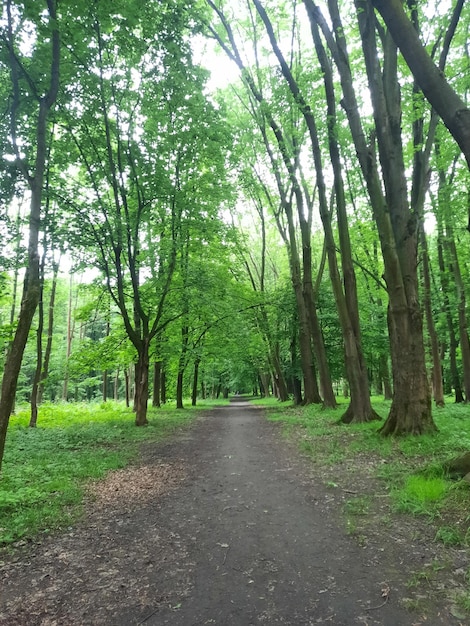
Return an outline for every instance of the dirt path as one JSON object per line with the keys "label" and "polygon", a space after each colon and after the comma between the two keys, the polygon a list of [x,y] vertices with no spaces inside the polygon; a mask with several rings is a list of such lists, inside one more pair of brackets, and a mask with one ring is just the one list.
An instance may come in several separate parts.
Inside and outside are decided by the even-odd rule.
{"label": "dirt path", "polygon": [[221,626],[332,624],[336,626],[370,625],[399,626],[459,624],[458,620],[437,611],[422,616],[406,611],[398,602],[405,592],[406,552],[398,551],[392,559],[375,546],[361,547],[345,533],[339,510],[329,504],[328,490],[313,481],[308,467],[282,439],[278,427],[265,421],[260,410],[240,401],[213,411],[176,439],[145,451],[142,467],[119,476],[111,502],[109,483],[101,500],[99,496],[82,523],[64,534],[25,548],[15,559],[0,566],[0,626],[158,626],[166,624],[186,626],[211,624]]}

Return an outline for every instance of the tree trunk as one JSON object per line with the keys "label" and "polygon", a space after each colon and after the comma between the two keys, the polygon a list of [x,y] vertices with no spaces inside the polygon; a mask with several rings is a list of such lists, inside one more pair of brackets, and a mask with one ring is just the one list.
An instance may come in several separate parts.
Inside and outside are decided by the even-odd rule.
{"label": "tree trunk", "polygon": [[451,306],[449,296],[451,289],[448,272],[444,258],[443,231],[440,215],[437,213],[437,228],[438,232],[437,245],[439,271],[442,297],[442,303],[441,307],[445,315],[449,338],[449,356],[451,379],[451,384],[455,394],[455,403],[462,403],[464,400],[457,363],[457,353],[458,341],[455,333]]}
{"label": "tree trunk", "polygon": [[396,73],[396,53],[390,45],[389,36],[384,46],[384,72],[379,65],[379,57],[376,47],[375,17],[369,3],[362,0],[355,1],[374,114],[374,118],[386,196],[384,199],[375,156],[375,145],[367,146],[358,107],[341,20],[336,0],[329,0],[328,4],[335,31],[336,40],[318,9],[310,0],[304,0],[310,18],[318,21],[339,70],[343,92],[343,106],[348,118],[359,162],[367,187],[380,238],[389,300],[388,318],[393,380],[393,398],[389,416],[381,430],[383,434],[418,433],[435,431],[436,427],[432,419],[430,390],[427,382],[421,313],[418,299],[416,218],[409,210],[401,140],[401,114]]}
{"label": "tree trunk", "polygon": [[119,380],[120,370],[121,369],[117,368],[115,374],[113,388],[114,386],[113,393],[114,401],[118,402],[119,398]]}
{"label": "tree trunk", "polygon": [[196,406],[197,400],[198,378],[200,361],[201,361],[200,357],[196,357],[194,364],[193,380],[192,391],[191,402],[192,406]]}
{"label": "tree trunk", "polygon": [[270,396],[269,387],[269,378],[268,374],[264,373],[260,373],[260,378],[261,396],[266,398]]}
{"label": "tree trunk", "polygon": [[275,374],[274,373],[275,382],[278,392],[278,398],[281,402],[285,402],[289,399],[285,378],[281,367],[279,353],[279,345],[277,344],[273,350],[271,357],[274,370]]}
{"label": "tree trunk", "polygon": [[63,385],[62,399],[66,402],[68,398],[68,361],[70,357],[71,353],[72,341],[72,311],[73,289],[73,274],[70,275],[69,286],[68,311],[67,318],[67,328],[66,351],[66,356],[67,362],[65,370]]}
{"label": "tree trunk", "polygon": [[[446,253],[448,264],[448,270],[453,278],[457,301],[459,338],[460,342],[460,349],[463,367],[463,388],[466,402],[470,402],[470,345],[468,335],[468,325],[466,313],[466,294],[456,247],[453,226],[449,213],[451,200],[450,195],[450,183],[447,179],[444,171],[439,169],[439,189],[438,193],[439,205],[439,212],[443,217],[442,223],[440,214],[438,218],[439,247],[438,251],[442,286],[449,287],[450,282],[444,268],[443,249]],[[453,330],[453,323],[449,298],[449,293],[447,289],[443,294],[448,314],[448,327]],[[455,336],[450,338],[451,346],[456,345]],[[438,155],[440,151],[438,143],[436,145]],[[443,225],[445,229],[445,235],[443,231]],[[456,396],[459,384],[456,388]]]}
{"label": "tree trunk", "polygon": [[166,389],[166,373],[162,366],[161,377],[161,402],[162,404],[166,404],[166,396],[167,398]]}
{"label": "tree trunk", "polygon": [[391,400],[393,397],[393,392],[390,380],[388,363],[388,359],[386,354],[382,353],[379,358],[379,374],[383,384],[383,392],[385,400]]}
{"label": "tree trunk", "polygon": [[182,371],[178,371],[177,377],[176,394],[176,408],[178,409],[182,409],[184,408],[183,399],[183,384],[184,372]]}
{"label": "tree trunk", "polygon": [[49,299],[48,320],[47,340],[45,350],[38,397],[38,404],[41,404],[43,400],[44,390],[45,384],[48,376],[49,370],[50,359],[52,351],[54,320],[55,300],[57,288],[59,266],[59,262],[53,262],[53,274],[50,297]]}
{"label": "tree trunk", "polygon": [[102,373],[102,400],[103,402],[107,402],[108,390],[108,372],[109,371],[105,370]]}
{"label": "tree trunk", "polygon": [[161,406],[160,396],[161,392],[161,374],[162,362],[163,361],[159,360],[154,362],[153,383],[153,389],[152,406],[160,408]]}
{"label": "tree trunk", "polygon": [[423,292],[423,302],[429,338],[431,346],[432,366],[432,391],[435,404],[440,407],[444,407],[444,393],[440,355],[439,344],[432,311],[431,294],[431,282],[427,240],[422,221],[420,224],[420,232],[422,256]]}
{"label": "tree trunk", "polygon": [[[367,371],[362,352],[355,278],[350,249],[344,194],[339,152],[336,136],[336,110],[333,80],[328,59],[320,39],[316,22],[311,22],[313,39],[323,73],[327,98],[327,121],[330,155],[333,166],[338,219],[345,286],[344,294],[337,264],[336,249],[326,195],[321,151],[314,112],[304,98],[289,66],[282,55],[267,14],[258,0],[253,0],[266,27],[273,49],[290,90],[305,120],[309,133],[316,174],[321,219],[323,224],[332,286],[342,329],[346,356],[346,367],[351,393],[351,404],[341,419],[346,422],[356,421],[361,422],[380,418],[371,407]],[[293,190],[299,205],[301,197],[294,185]],[[335,405],[334,397],[329,399]]]}
{"label": "tree trunk", "polygon": [[125,399],[126,407],[129,408],[130,406],[130,395],[131,397],[130,390],[130,384],[129,369],[125,367],[124,371],[125,381]]}
{"label": "tree trunk", "polygon": [[147,410],[149,390],[149,341],[143,340],[140,347],[138,355],[138,359],[135,370],[136,377],[135,380],[135,422],[136,426],[142,426],[148,424],[147,415]]}
{"label": "tree trunk", "polygon": [[[36,367],[32,386],[30,406],[31,410],[30,415],[29,427],[34,429],[37,425],[38,411],[39,393],[39,389],[42,371],[43,351],[42,341],[44,325],[44,308],[43,304],[44,286],[44,267],[41,268],[40,285],[40,295],[38,305],[38,325],[36,333]],[[43,257],[43,264],[45,260]]]}

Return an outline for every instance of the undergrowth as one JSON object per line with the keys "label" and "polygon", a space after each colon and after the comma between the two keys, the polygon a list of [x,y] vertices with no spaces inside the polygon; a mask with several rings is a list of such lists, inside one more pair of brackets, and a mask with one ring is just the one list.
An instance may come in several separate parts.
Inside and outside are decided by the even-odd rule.
{"label": "undergrowth", "polygon": [[66,527],[79,515],[86,481],[103,477],[108,471],[126,466],[137,456],[139,443],[145,441],[155,441],[194,419],[197,413],[193,410],[176,410],[170,406],[159,409],[148,409],[149,426],[138,428],[134,426],[134,414],[121,403],[109,402],[100,404],[46,404],[40,407],[40,414],[37,428],[28,428],[29,414],[27,408],[21,409],[11,417],[0,481],[0,545],[31,538],[39,532],[49,532],[54,529]]}

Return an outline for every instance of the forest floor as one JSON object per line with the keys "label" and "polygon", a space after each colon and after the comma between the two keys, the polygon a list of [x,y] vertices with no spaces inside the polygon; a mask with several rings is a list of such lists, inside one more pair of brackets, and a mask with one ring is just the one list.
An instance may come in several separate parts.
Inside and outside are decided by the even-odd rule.
{"label": "forest floor", "polygon": [[[83,520],[63,532],[0,554],[0,626],[116,626],[197,625],[240,626],[285,624],[294,626],[328,624],[336,626],[371,625],[395,626],[454,625],[468,623],[451,598],[464,586],[470,563],[468,551],[434,543],[432,526],[419,519],[393,515],[387,508],[387,497],[360,467],[369,461],[359,454],[355,462],[324,468],[302,457],[295,442],[284,437],[281,425],[265,420],[263,410],[241,400],[212,410],[165,442],[143,446],[139,464],[113,472],[90,489]],[[361,496],[373,497],[374,505],[351,526],[351,517],[344,516],[349,502],[359,502]]]}

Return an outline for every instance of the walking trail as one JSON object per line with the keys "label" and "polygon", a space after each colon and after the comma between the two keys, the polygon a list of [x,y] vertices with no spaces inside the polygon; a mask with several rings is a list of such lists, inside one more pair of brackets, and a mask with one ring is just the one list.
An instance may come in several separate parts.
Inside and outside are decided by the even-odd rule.
{"label": "walking trail", "polygon": [[241,400],[213,410],[170,441],[144,448],[140,466],[118,472],[96,487],[83,521],[64,533],[24,547],[14,558],[0,562],[0,626],[162,626],[196,626],[306,625],[329,624],[336,626],[372,625],[401,626],[460,624],[451,615],[430,609],[425,616],[409,612],[399,603],[406,591],[406,550],[384,551],[376,546],[362,546],[346,533],[339,507],[331,503],[326,486],[316,483],[307,462],[298,456],[296,449],[282,438],[279,426],[265,421],[262,411]]}

